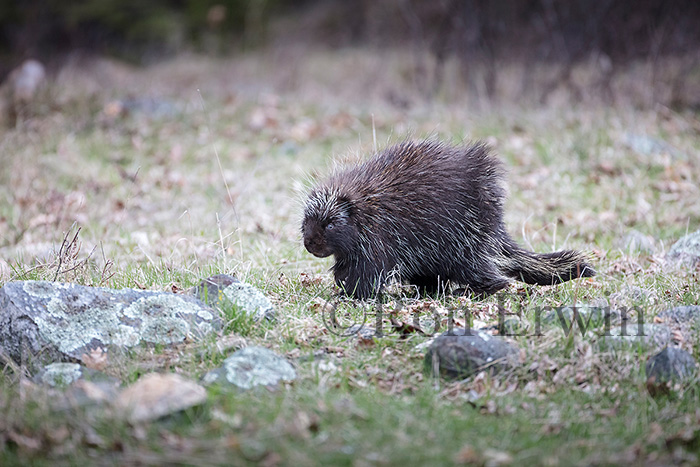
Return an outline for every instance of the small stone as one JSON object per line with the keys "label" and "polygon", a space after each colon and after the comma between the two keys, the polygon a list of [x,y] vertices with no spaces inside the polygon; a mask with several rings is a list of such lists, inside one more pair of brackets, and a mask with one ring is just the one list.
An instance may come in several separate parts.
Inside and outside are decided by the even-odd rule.
{"label": "small stone", "polygon": [[338,366],[330,360],[320,360],[315,366],[319,372],[324,373],[329,373],[333,374],[338,372]]}
{"label": "small stone", "polygon": [[225,288],[223,292],[228,299],[241,310],[254,317],[257,322],[263,319],[274,320],[275,316],[275,310],[269,299],[261,292],[256,288],[251,285],[244,283],[234,283]]}
{"label": "small stone", "polygon": [[617,348],[638,346],[645,348],[660,348],[666,346],[671,342],[672,334],[671,329],[666,325],[654,323],[637,323],[632,322],[612,328],[604,335],[599,338],[599,346]]}
{"label": "small stone", "polygon": [[567,306],[565,307],[558,307],[548,311],[542,319],[542,323],[546,325],[558,325],[567,326],[567,330],[571,325],[571,321],[574,317],[574,309],[578,314],[580,319],[586,327],[586,329],[598,327],[603,325],[608,326],[612,323],[620,322],[622,318],[620,311],[606,306],[583,305],[574,307]]}
{"label": "small stone", "polygon": [[362,340],[373,339],[380,336],[376,336],[376,331],[374,327],[361,324],[356,324],[351,326],[347,329],[343,330],[342,335],[345,336],[357,336],[358,339]]}
{"label": "small stone", "polygon": [[274,387],[283,381],[290,382],[296,379],[296,372],[293,366],[285,359],[267,348],[252,346],[237,351],[226,359],[223,366],[206,374],[203,380],[205,384],[219,383],[224,384],[229,384],[241,389],[250,389],[256,386]]}
{"label": "small stone", "polygon": [[112,380],[98,381],[90,381],[83,379],[76,381],[71,387],[69,391],[70,399],[78,405],[83,405],[113,401],[117,394],[119,383],[114,377]]}
{"label": "small stone", "polygon": [[424,368],[425,372],[434,376],[439,375],[449,379],[459,379],[468,377],[481,371],[486,370],[494,374],[514,363],[518,352],[517,347],[500,337],[491,335],[483,331],[473,330],[456,329],[447,332],[435,338],[424,359]]}
{"label": "small stone", "polygon": [[624,251],[630,253],[637,253],[650,254],[654,252],[655,248],[655,239],[651,236],[642,233],[636,230],[631,230],[618,243],[619,247]]}
{"label": "small stone", "polygon": [[688,306],[679,306],[661,311],[657,316],[665,322],[667,322],[684,325],[700,324],[700,306],[696,305],[692,305]]}
{"label": "small stone", "polygon": [[603,297],[598,297],[593,299],[589,302],[589,306],[594,307],[601,308],[605,308],[609,307],[609,302],[607,298]]}
{"label": "small stone", "polygon": [[177,104],[173,101],[163,99],[149,98],[126,98],[121,101],[122,106],[127,113],[141,113],[155,118],[170,117],[177,114],[178,110],[179,110]]}
{"label": "small stone", "polygon": [[669,154],[675,157],[682,157],[682,154],[667,142],[661,139],[655,138],[648,135],[642,134],[627,133],[623,135],[622,142],[631,149],[641,155],[648,156],[659,154]]}
{"label": "small stone", "polygon": [[37,382],[53,387],[65,387],[70,385],[82,377],[83,374],[81,365],[77,363],[70,363],[58,362],[46,365],[36,378]]}
{"label": "small stone", "polygon": [[696,367],[696,363],[692,356],[684,350],[672,347],[668,347],[648,359],[646,366],[646,374],[648,379],[654,378],[654,382],[658,383],[676,380],[685,380],[694,374]]}
{"label": "small stone", "polygon": [[211,306],[217,306],[224,297],[223,294],[223,290],[230,285],[241,282],[233,276],[226,274],[218,274],[202,280],[200,284],[193,289],[192,292],[199,300]]}
{"label": "small stone", "polygon": [[264,319],[271,320],[275,319],[275,310],[269,299],[261,292],[256,288],[251,285],[241,282],[233,276],[223,274],[219,274],[203,280],[193,291],[195,296],[206,303],[219,309],[228,302],[237,307],[237,309],[251,316],[257,321]]}
{"label": "small stone", "polygon": [[523,334],[528,331],[529,327],[527,322],[515,317],[510,317],[498,323],[498,329],[499,335],[506,336],[518,336]]}
{"label": "small stone", "polygon": [[653,290],[630,285],[626,285],[617,292],[611,294],[609,298],[612,306],[617,308],[628,307],[633,307],[637,305],[644,305],[656,302],[657,296]]}
{"label": "small stone", "polygon": [[678,240],[670,249],[666,255],[666,259],[678,265],[693,268],[700,264],[700,230],[687,235]]}
{"label": "small stone", "polygon": [[143,376],[135,383],[122,391],[115,400],[114,407],[119,413],[125,414],[126,418],[133,423],[154,420],[162,417],[203,403],[206,399],[206,391],[204,387],[180,375],[171,373],[165,374],[152,373]]}
{"label": "small stone", "polygon": [[33,100],[38,90],[44,84],[46,77],[45,67],[39,62],[31,59],[24,62],[21,66],[10,73],[10,80],[15,103],[25,103]]}
{"label": "small stone", "polygon": [[58,391],[52,399],[54,408],[66,408],[80,406],[93,405],[97,403],[103,403],[110,400],[114,400],[120,383],[118,379],[105,373],[88,368],[77,363],[61,362],[56,362],[44,366],[33,379],[38,384],[45,387],[54,388]]}

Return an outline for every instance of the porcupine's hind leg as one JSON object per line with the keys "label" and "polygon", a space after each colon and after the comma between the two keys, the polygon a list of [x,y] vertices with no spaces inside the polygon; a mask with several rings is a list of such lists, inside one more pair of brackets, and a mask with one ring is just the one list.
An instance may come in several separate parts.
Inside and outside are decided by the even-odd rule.
{"label": "porcupine's hind leg", "polygon": [[474,265],[465,264],[455,277],[449,277],[453,281],[466,286],[466,291],[474,294],[478,297],[482,298],[495,293],[500,290],[506,287],[510,282],[509,278],[503,275],[492,262],[483,261],[478,264]]}

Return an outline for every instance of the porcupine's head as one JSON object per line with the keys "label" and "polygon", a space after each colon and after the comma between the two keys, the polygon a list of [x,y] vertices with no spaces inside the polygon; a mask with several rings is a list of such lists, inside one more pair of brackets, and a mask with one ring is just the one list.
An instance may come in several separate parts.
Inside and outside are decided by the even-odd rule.
{"label": "porcupine's head", "polygon": [[353,217],[354,204],[349,198],[327,187],[322,187],[311,192],[305,206],[304,213],[304,219],[302,223],[302,231],[305,247],[309,252],[318,257],[326,257],[334,254],[337,259],[352,255],[358,248],[359,232]]}

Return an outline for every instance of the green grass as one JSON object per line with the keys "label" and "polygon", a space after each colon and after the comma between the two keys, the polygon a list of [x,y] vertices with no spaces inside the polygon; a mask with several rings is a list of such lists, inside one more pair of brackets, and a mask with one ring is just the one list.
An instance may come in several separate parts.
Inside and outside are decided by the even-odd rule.
{"label": "green grass", "polygon": [[[646,390],[644,368],[649,349],[609,350],[598,348],[596,329],[563,333],[558,322],[541,326],[542,333],[513,337],[522,350],[522,365],[496,377],[481,375],[459,382],[436,381],[423,374],[423,351],[415,347],[429,339],[417,334],[401,336],[392,329],[389,317],[410,323],[415,309],[432,305],[444,330],[449,307],[469,308],[474,325],[498,322],[498,296],[481,301],[444,297],[434,300],[413,300],[407,290],[399,290],[385,306],[384,337],[368,343],[327,330],[322,302],[332,298],[331,260],[313,258],[301,246],[299,228],[303,191],[337,161],[373,153],[375,133],[379,148],[407,137],[433,136],[452,142],[486,138],[507,165],[510,194],[505,212],[509,230],[520,243],[541,252],[570,247],[592,252],[598,277],[551,287],[509,286],[503,306],[533,325],[537,308],[616,301],[617,306],[641,307],[648,322],[661,309],[700,302],[699,274],[665,266],[663,256],[676,239],[700,226],[697,114],[618,107],[527,108],[496,104],[487,111],[472,110],[462,99],[421,102],[407,110],[393,108],[381,98],[381,87],[401,83],[391,60],[384,83],[353,82],[358,62],[372,67],[376,59],[359,51],[337,55],[311,54],[297,70],[301,77],[281,83],[264,55],[250,55],[231,63],[189,57],[140,71],[103,63],[113,74],[88,66],[78,74],[91,91],[83,97],[72,83],[60,78],[52,84],[53,106],[17,129],[4,129],[0,149],[0,285],[12,280],[49,279],[112,287],[144,287],[154,290],[185,289],[216,273],[230,273],[266,292],[277,308],[278,322],[261,327],[228,308],[222,334],[177,347],[149,346],[110,356],[106,371],[128,384],[149,371],[176,371],[196,379],[218,366],[236,347],[221,352],[216,344],[235,334],[248,345],[264,345],[288,357],[298,368],[299,380],[273,391],[234,392],[211,386],[206,404],[146,425],[132,425],[97,407],[64,408],[59,396],[23,382],[23,368],[7,362],[0,385],[0,465],[146,464],[225,465],[269,464],[308,465],[596,464],[696,463],[700,430],[697,381],[680,384],[667,396],[652,397]],[[176,112],[167,116],[138,112],[115,116],[108,113],[109,102],[129,96],[159,99],[176,104]],[[637,153],[624,142],[628,133],[665,140],[685,156]],[[630,253],[620,241],[632,229],[655,238],[652,253]],[[338,319],[347,325],[362,318],[362,309],[351,304],[338,310]],[[72,238],[80,227],[76,249],[57,261],[62,240]],[[695,333],[679,344],[698,358]],[[634,297],[629,287],[640,288],[646,298]]]}

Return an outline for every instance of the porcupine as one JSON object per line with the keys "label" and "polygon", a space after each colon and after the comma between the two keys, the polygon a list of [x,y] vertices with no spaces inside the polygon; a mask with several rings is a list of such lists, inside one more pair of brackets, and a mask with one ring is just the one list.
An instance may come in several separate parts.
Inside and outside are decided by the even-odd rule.
{"label": "porcupine", "polygon": [[366,161],[351,168],[335,172],[327,181],[312,189],[305,206],[302,233],[306,250],[318,257],[335,256],[333,270],[336,283],[346,294],[361,299],[377,297],[393,271],[403,281],[417,286],[424,292],[433,293],[442,289],[448,281],[466,286],[469,291],[482,296],[491,294],[507,286],[512,278],[530,284],[551,285],[580,277],[594,276],[595,272],[580,252],[569,250],[540,254],[523,249],[511,238],[504,225],[505,173],[502,165],[485,144],[479,142],[461,146],[452,146],[435,141],[405,142],[388,148]]}

